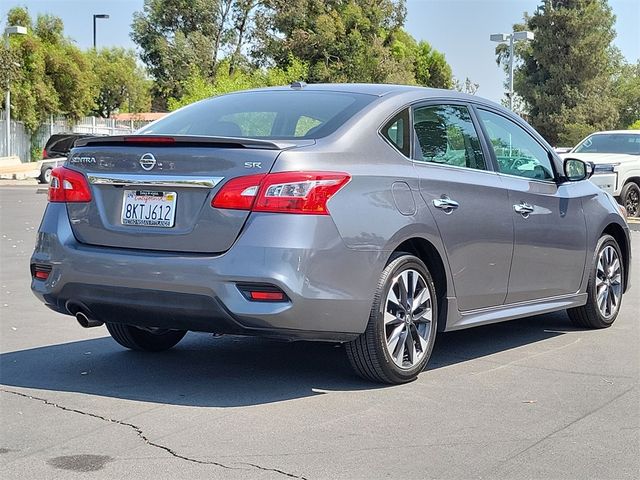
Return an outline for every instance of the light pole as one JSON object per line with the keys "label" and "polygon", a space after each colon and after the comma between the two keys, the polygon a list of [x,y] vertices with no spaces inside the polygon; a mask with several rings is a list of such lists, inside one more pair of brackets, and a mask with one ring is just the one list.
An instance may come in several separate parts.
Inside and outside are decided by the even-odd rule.
{"label": "light pole", "polygon": [[509,109],[513,111],[513,82],[514,70],[513,66],[514,58],[514,44],[518,41],[534,40],[534,33],[529,31],[520,31],[509,34],[500,33],[498,34],[490,34],[490,40],[494,42],[503,43],[509,42]]}
{"label": "light pole", "polygon": [[[10,101],[10,82],[8,78],[7,80],[5,102],[5,112],[6,134],[6,155],[10,157],[11,141],[11,123]],[[20,26],[7,26],[4,31],[6,49],[9,50],[10,45],[9,40],[10,35],[14,34],[21,35],[25,35],[27,31],[26,27]]]}
{"label": "light pole", "polygon": [[94,51],[96,48],[96,19],[109,19],[109,15],[107,14],[93,14],[93,45]]}

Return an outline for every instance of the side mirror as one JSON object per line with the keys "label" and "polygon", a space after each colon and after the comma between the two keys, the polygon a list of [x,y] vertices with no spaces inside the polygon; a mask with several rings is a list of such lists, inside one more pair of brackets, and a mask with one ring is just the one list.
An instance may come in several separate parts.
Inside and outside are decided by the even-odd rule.
{"label": "side mirror", "polygon": [[594,172],[594,166],[591,162],[587,162],[574,158],[566,158],[564,161],[564,174],[567,181],[575,182],[590,178]]}

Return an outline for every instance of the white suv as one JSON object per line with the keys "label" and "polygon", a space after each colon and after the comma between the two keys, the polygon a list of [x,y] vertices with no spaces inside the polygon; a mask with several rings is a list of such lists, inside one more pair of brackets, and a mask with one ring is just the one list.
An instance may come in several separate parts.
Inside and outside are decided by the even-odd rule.
{"label": "white suv", "polygon": [[592,182],[615,197],[619,203],[625,207],[629,217],[640,217],[640,130],[620,130],[612,131],[597,132],[587,137],[568,153],[562,154],[562,158],[576,158],[595,164],[595,174],[590,178]]}

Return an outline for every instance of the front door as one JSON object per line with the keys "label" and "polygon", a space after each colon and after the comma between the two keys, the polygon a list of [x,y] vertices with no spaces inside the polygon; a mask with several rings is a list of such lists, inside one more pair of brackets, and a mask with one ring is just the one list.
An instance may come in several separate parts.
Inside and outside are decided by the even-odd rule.
{"label": "front door", "polygon": [[581,198],[572,195],[573,190],[570,184],[558,185],[555,180],[556,176],[547,150],[521,126],[496,112],[478,108],[478,116],[490,140],[502,180],[509,190],[509,200],[514,226],[514,249],[506,304],[509,304],[575,293],[579,290],[584,270],[586,250],[586,225],[583,213]]}
{"label": "front door", "polygon": [[414,162],[419,179],[421,195],[432,213],[444,244],[452,275],[459,310],[466,311],[502,305],[507,294],[509,270],[512,255],[513,223],[508,195],[499,176],[488,168],[489,161],[483,153],[479,138],[468,108],[463,105],[427,105],[414,108],[414,128],[416,139]]}

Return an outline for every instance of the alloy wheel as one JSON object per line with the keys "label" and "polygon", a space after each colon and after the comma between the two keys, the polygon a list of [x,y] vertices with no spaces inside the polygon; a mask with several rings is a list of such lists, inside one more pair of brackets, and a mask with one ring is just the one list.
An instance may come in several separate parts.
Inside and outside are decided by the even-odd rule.
{"label": "alloy wheel", "polygon": [[384,325],[387,350],[396,365],[403,369],[409,369],[419,363],[429,348],[433,318],[431,293],[424,278],[417,270],[407,269],[398,274],[393,280],[386,299],[384,315]]}
{"label": "alloy wheel", "polygon": [[619,307],[622,291],[622,272],[620,259],[617,251],[613,246],[607,245],[600,253],[598,258],[596,276],[596,300],[597,306],[602,316],[608,319],[615,315]]}
{"label": "alloy wheel", "polygon": [[624,200],[625,206],[628,216],[633,217],[637,217],[639,212],[640,206],[640,195],[638,189],[630,189],[627,194]]}

